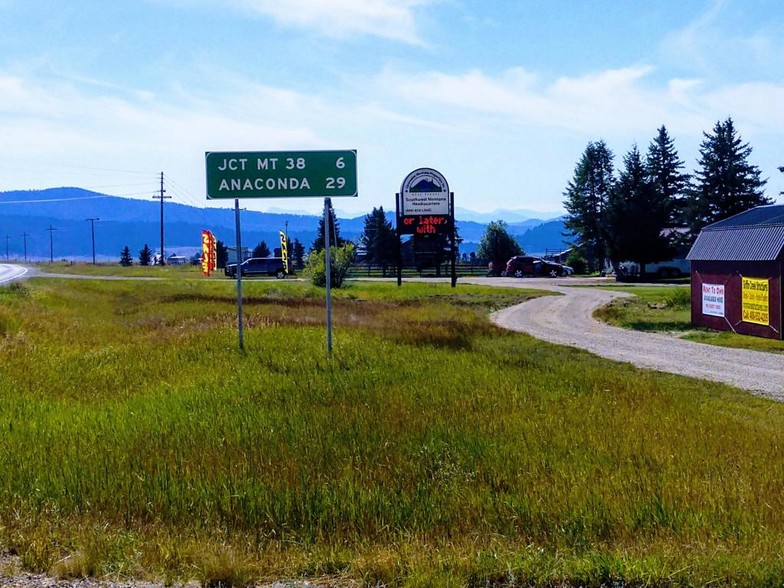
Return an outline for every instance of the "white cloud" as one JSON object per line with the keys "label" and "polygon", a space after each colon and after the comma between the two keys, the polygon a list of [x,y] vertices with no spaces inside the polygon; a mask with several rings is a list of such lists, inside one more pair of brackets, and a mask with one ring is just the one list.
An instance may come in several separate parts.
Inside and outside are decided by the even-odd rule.
{"label": "white cloud", "polygon": [[[0,190],[71,185],[90,187],[124,182],[90,170],[142,170],[152,176],[161,170],[189,189],[195,205],[203,205],[203,153],[207,150],[261,150],[359,148],[361,156],[360,178],[363,201],[341,204],[341,208],[368,208],[367,201],[387,207],[404,174],[425,164],[442,170],[467,195],[485,194],[484,178],[495,176],[508,194],[496,194],[486,207],[523,206],[555,210],[560,203],[561,192],[586,141],[603,137],[620,156],[635,142],[643,149],[662,123],[668,127],[689,166],[704,132],[710,130],[716,121],[732,115],[744,139],[754,146],[754,160],[771,179],[770,193],[784,189],[774,166],[784,164],[776,147],[784,133],[784,118],[778,106],[784,102],[784,84],[758,83],[715,85],[702,80],[677,78],[661,81],[653,67],[637,66],[572,77],[548,78],[520,67],[492,75],[478,68],[454,75],[438,71],[412,73],[388,68],[372,84],[363,79],[348,91],[312,95],[260,84],[230,73],[209,72],[210,85],[221,88],[221,95],[183,83],[165,88],[154,94],[69,80],[47,81],[0,75],[0,129],[7,144],[14,146],[0,163]],[[289,206],[308,209],[319,204],[285,203]]]}
{"label": "white cloud", "polygon": [[685,26],[665,36],[660,45],[660,52],[671,65],[681,69],[687,68],[700,77],[727,81],[737,79],[776,79],[784,64],[784,55],[780,41],[782,21],[780,14],[770,13],[769,18],[755,19],[749,16],[755,13],[741,0],[715,0],[706,10]]}
{"label": "white cloud", "polygon": [[[264,147],[272,149],[319,148],[323,146],[316,132],[290,114],[278,117],[274,113],[307,111],[318,109],[306,97],[298,98],[290,93],[258,87],[251,93],[232,103],[224,102],[209,103],[178,96],[169,104],[129,89],[123,96],[95,95],[83,92],[66,83],[37,83],[0,75],[0,125],[5,143],[14,147],[0,163],[0,190],[38,188],[66,185],[89,187],[106,184],[121,186],[128,181],[127,176],[113,171],[130,170],[152,174],[162,169],[188,187],[198,203],[202,205],[203,157],[206,150],[254,150],[259,148],[262,137]],[[257,115],[266,108],[274,114],[267,117]],[[257,111],[249,111],[246,106],[255,100]],[[279,120],[296,121],[286,125]]]}
{"label": "white cloud", "polygon": [[710,111],[715,113],[724,112],[725,116],[732,116],[739,126],[757,134],[770,133],[779,134],[784,133],[784,112],[781,107],[784,102],[784,85],[776,85],[768,83],[745,83],[720,88],[704,97],[704,101]]}
{"label": "white cloud", "polygon": [[423,44],[417,25],[414,12],[417,7],[431,3],[432,0],[288,0],[242,0],[242,4],[253,11],[271,17],[280,24],[315,30],[326,36],[344,38],[355,34],[374,36],[412,44]]}
{"label": "white cloud", "polygon": [[517,127],[556,128],[575,133],[590,133],[596,136],[641,134],[646,137],[662,124],[694,134],[731,114],[739,122],[765,126],[778,133],[784,133],[784,117],[780,109],[784,84],[732,84],[710,86],[699,80],[674,79],[661,83],[654,80],[653,67],[639,66],[608,70],[580,77],[564,77],[548,82],[530,72],[517,68],[492,76],[477,70],[455,75],[436,72],[413,74],[387,71],[377,79],[382,92],[392,92],[407,102],[407,108],[424,108],[429,105],[434,116],[459,120],[484,118],[486,123],[496,122]]}

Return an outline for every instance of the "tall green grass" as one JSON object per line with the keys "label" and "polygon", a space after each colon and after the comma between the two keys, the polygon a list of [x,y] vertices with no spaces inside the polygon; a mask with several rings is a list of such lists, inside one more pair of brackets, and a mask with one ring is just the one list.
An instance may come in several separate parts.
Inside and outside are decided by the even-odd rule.
{"label": "tall green grass", "polygon": [[241,585],[260,578],[336,576],[369,585],[607,585],[619,581],[632,585],[779,585],[784,577],[783,407],[723,386],[623,367],[582,352],[499,330],[486,320],[488,310],[523,300],[528,292],[429,284],[357,284],[335,294],[335,354],[326,356],[323,292],[291,281],[246,284],[246,350],[237,350],[233,284],[176,280],[151,283],[40,280],[0,292],[0,354],[0,545],[19,553],[25,566],[66,576],[114,574]]}
{"label": "tall green grass", "polygon": [[738,348],[777,353],[784,353],[784,342],[780,340],[741,335],[728,331],[716,331],[702,327],[695,327],[691,322],[691,301],[690,288],[686,286],[623,286],[618,289],[632,293],[633,297],[616,299],[610,304],[597,310],[595,316],[599,319],[614,325],[635,330],[677,333],[685,339],[716,346]]}

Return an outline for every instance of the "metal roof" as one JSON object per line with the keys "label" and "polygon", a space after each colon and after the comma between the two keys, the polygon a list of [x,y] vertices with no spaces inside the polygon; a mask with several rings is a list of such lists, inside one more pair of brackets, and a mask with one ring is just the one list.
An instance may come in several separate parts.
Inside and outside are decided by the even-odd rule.
{"label": "metal roof", "polygon": [[784,247],[784,224],[774,225],[751,226],[711,229],[703,229],[685,259],[692,261],[696,260],[715,261],[774,261],[778,259]]}
{"label": "metal roof", "polygon": [[703,230],[710,230],[719,228],[740,227],[764,225],[771,225],[784,224],[784,205],[775,204],[756,207],[732,216],[707,226]]}
{"label": "metal roof", "polygon": [[686,258],[687,260],[724,261],[773,261],[778,260],[784,247],[784,205],[769,205],[756,207],[705,227],[699,235]]}

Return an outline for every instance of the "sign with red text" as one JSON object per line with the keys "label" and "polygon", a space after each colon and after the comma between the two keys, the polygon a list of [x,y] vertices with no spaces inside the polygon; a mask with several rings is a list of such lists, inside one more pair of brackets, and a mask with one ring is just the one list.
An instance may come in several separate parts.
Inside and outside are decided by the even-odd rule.
{"label": "sign with red text", "polygon": [[400,234],[429,235],[442,233],[446,233],[452,229],[453,223],[450,216],[422,215],[401,217],[398,227]]}
{"label": "sign with red text", "polygon": [[212,232],[207,230],[202,230],[202,272],[207,276],[216,269],[217,263],[216,240]]}
{"label": "sign with red text", "polygon": [[764,278],[752,278],[742,277],[742,322],[753,323],[768,326],[770,325],[770,309],[769,280]]}
{"label": "sign with red text", "polygon": [[447,181],[441,173],[431,168],[419,168],[408,174],[401,185],[401,191],[398,196],[398,211],[397,226],[398,234],[424,235],[451,234],[454,229],[454,219],[452,207],[452,199]]}
{"label": "sign with red text", "polygon": [[456,286],[456,259],[457,255],[456,230],[454,215],[454,194],[450,192],[448,182],[441,173],[431,168],[418,168],[408,174],[403,181],[396,199],[396,230],[398,238],[398,261],[397,276],[398,286],[402,281],[402,242],[400,237],[404,235],[412,235],[411,243],[416,265],[420,271],[424,268],[436,267],[436,275],[440,275],[442,264],[448,260],[451,266],[451,277],[452,287]]}
{"label": "sign with red text", "polygon": [[724,284],[716,284],[702,283],[702,314],[712,316],[721,317],[725,317],[725,288]]}

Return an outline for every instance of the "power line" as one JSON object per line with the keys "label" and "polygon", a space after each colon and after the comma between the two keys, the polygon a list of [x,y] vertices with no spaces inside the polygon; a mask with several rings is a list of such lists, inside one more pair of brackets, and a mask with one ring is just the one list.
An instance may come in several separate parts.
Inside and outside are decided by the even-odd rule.
{"label": "power line", "polygon": [[198,208],[202,208],[204,203],[199,201],[183,186],[167,175],[166,179],[170,188],[173,188],[172,192],[181,198],[182,200],[191,205]]}

